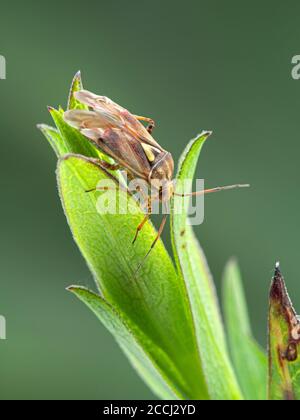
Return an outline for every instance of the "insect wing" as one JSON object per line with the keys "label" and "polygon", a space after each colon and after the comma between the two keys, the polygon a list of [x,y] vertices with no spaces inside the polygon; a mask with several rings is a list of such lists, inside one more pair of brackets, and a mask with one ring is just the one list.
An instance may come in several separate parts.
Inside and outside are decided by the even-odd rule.
{"label": "insect wing", "polygon": [[165,151],[161,147],[152,137],[138,119],[128,111],[106,97],[96,95],[88,91],[82,90],[75,93],[76,99],[90,107],[91,110],[72,110],[65,112],[64,117],[67,122],[72,126],[78,129],[100,149],[115,160],[122,166],[130,172],[137,176],[147,180],[150,173],[152,164],[160,153]]}
{"label": "insect wing", "polygon": [[151,169],[149,161],[140,141],[125,131],[115,128],[109,128],[105,130],[97,128],[98,129],[82,129],[81,132],[97,146],[101,150],[116,161],[130,173],[140,178],[147,180]]}
{"label": "insect wing", "polygon": [[87,128],[107,128],[115,126],[119,123],[117,119],[112,115],[104,111],[101,113],[96,111],[80,110],[72,110],[64,112],[64,118],[68,123],[68,124],[77,129],[81,130]]}
{"label": "insect wing", "polygon": [[87,90],[81,90],[74,94],[77,100],[92,108],[96,112],[114,123],[112,125],[121,128],[137,138],[142,142],[151,146],[161,151],[164,151],[158,143],[153,138],[137,118],[127,110],[114,102],[110,99],[104,96],[99,96]]}
{"label": "insect wing", "polygon": [[136,133],[135,134],[141,142],[153,147],[158,150],[162,152],[165,150],[154,140],[154,139],[151,135],[146,129],[141,122],[137,120],[137,118],[128,111],[124,109],[123,113],[123,117],[125,120],[125,126],[128,131],[132,132]]}

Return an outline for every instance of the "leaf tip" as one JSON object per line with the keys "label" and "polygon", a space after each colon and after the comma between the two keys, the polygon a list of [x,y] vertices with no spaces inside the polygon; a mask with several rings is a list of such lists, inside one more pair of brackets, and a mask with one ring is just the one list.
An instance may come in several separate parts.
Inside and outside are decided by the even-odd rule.
{"label": "leaf tip", "polygon": [[74,80],[81,80],[81,70],[79,70],[75,73]]}
{"label": "leaf tip", "polygon": [[71,285],[67,287],[66,286],[66,291],[71,292],[71,293],[79,295],[82,292],[87,292],[88,290],[88,289],[82,286],[75,285]]}
{"label": "leaf tip", "polygon": [[282,311],[286,312],[288,314],[288,318],[293,317],[291,318],[296,318],[296,313],[294,309],[290,298],[287,289],[285,281],[280,268],[280,264],[277,262],[275,266],[275,270],[274,275],[271,286],[270,293],[270,298],[271,304],[275,305],[278,304]]}
{"label": "leaf tip", "polygon": [[235,256],[231,256],[228,261],[227,264],[229,266],[238,265],[238,258]]}
{"label": "leaf tip", "polygon": [[236,256],[231,256],[226,263],[224,269],[223,282],[227,284],[232,277],[233,276],[228,276],[227,274],[231,272],[233,270],[238,267],[238,261]]}
{"label": "leaf tip", "polygon": [[286,299],[287,295],[284,279],[281,272],[280,263],[276,261],[274,275],[272,281],[270,293],[270,299],[274,301],[281,302],[282,302]]}
{"label": "leaf tip", "polygon": [[272,281],[270,293],[270,297],[273,301],[282,302],[282,300],[286,292],[285,293],[285,289],[284,280],[281,271],[279,262],[278,261],[275,265],[275,269],[274,274]]}
{"label": "leaf tip", "polygon": [[213,131],[211,130],[204,130],[196,137],[203,137],[207,138],[211,136],[213,133]]}

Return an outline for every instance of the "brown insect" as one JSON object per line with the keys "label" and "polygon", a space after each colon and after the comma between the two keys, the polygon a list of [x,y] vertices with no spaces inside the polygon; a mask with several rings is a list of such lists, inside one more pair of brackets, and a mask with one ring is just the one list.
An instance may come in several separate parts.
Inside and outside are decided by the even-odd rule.
{"label": "brown insect", "polygon": [[[154,121],[150,118],[131,114],[130,112],[106,97],[97,95],[85,90],[75,92],[76,99],[89,107],[89,110],[72,110],[65,112],[64,117],[67,123],[76,128],[91,141],[99,149],[114,160],[114,165],[102,160],[97,160],[98,165],[110,170],[124,169],[130,178],[137,178],[143,180],[156,191],[156,195],[150,197],[147,204],[148,210],[144,218],[137,228],[133,243],[136,241],[139,233],[151,215],[152,201],[158,199],[167,206],[172,196],[177,195],[183,197],[203,194],[247,186],[248,185],[234,185],[209,189],[187,194],[179,194],[175,192],[173,179],[174,167],[174,162],[171,154],[159,145],[151,135],[155,125]],[[145,258],[146,259],[162,234],[167,218],[165,213],[157,234]],[[142,122],[148,123],[146,128]]]}

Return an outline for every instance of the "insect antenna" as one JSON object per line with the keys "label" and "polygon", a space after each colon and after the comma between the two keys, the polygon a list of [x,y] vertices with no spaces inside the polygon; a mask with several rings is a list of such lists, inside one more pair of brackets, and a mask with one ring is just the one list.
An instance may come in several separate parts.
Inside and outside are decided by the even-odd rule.
{"label": "insect antenna", "polygon": [[183,197],[193,196],[202,195],[210,193],[220,192],[221,191],[234,189],[241,188],[246,188],[251,186],[248,184],[234,184],[236,185],[231,185],[227,186],[217,187],[210,189],[203,190],[190,193],[178,193],[174,192],[173,195]]}

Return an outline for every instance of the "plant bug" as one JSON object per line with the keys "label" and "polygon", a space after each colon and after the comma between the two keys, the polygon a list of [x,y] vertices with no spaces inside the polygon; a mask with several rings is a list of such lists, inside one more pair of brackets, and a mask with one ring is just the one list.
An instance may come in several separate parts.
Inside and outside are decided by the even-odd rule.
{"label": "plant bug", "polygon": [[[137,239],[139,233],[151,215],[153,199],[159,200],[167,207],[171,198],[175,195],[180,197],[199,195],[248,186],[239,184],[209,189],[186,194],[180,194],[175,191],[173,178],[174,170],[174,162],[171,154],[160,146],[151,135],[156,124],[151,118],[135,115],[106,97],[97,95],[86,90],[81,90],[74,94],[77,100],[88,106],[90,110],[70,110],[65,112],[64,118],[67,123],[77,129],[99,149],[115,161],[114,165],[100,159],[95,162],[106,169],[113,170],[124,169],[130,178],[137,178],[143,180],[157,192],[147,200],[147,211],[143,220],[137,227],[133,242]],[[143,261],[146,259],[162,234],[167,218],[167,214],[165,214],[159,227],[157,235]],[[146,128],[142,122],[148,123]],[[94,188],[93,191],[99,188]]]}

